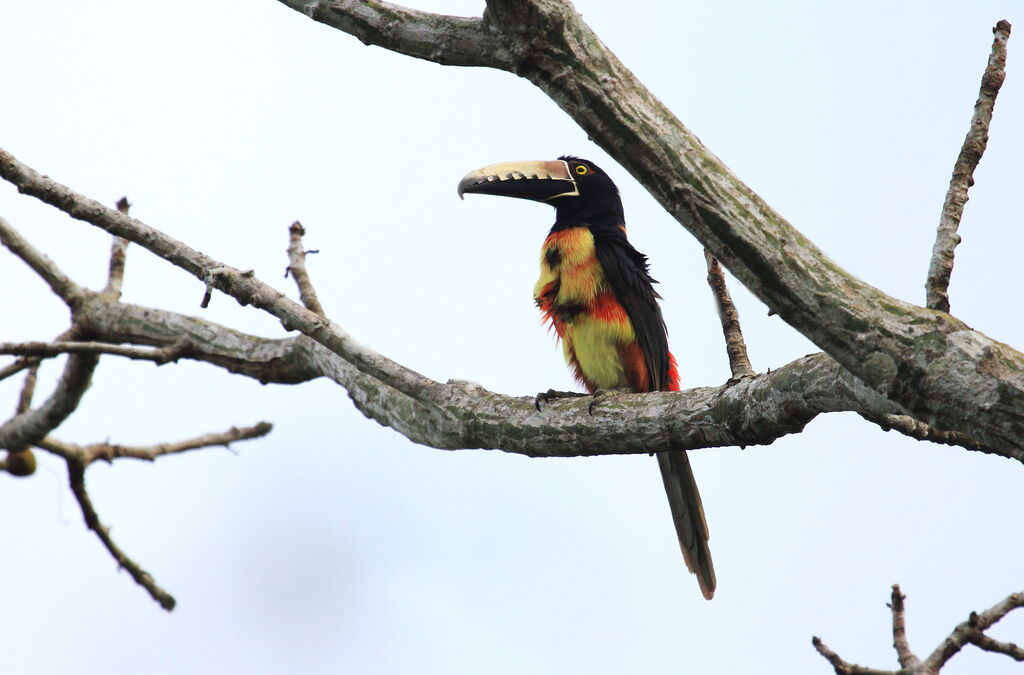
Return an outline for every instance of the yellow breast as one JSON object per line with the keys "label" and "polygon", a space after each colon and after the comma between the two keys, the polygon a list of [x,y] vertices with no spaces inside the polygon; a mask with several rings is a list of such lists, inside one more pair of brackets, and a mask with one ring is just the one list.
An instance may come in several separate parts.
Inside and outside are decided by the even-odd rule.
{"label": "yellow breast", "polygon": [[588,388],[623,388],[628,386],[620,346],[634,342],[634,332],[627,316],[608,286],[596,254],[594,238],[588,227],[578,227],[551,233],[545,241],[541,252],[540,277],[534,289],[535,301],[562,341],[566,361]]}

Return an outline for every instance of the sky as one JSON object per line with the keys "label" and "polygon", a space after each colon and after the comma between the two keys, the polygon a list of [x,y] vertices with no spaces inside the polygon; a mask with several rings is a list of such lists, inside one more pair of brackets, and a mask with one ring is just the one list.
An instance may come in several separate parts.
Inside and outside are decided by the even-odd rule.
{"label": "sky", "polygon": [[[537,460],[486,450],[448,452],[417,446],[357,412],[339,387],[325,381],[270,387],[193,362],[161,367],[104,357],[80,409],[53,435],[72,442],[158,443],[267,420],[276,426],[265,439],[143,463],[125,460],[88,469],[88,488],[114,539],[179,600],[168,615],[117,566],[83,523],[60,460],[40,454],[40,470],[28,480],[0,476],[5,547],[0,560],[0,671],[13,675],[69,673],[588,673],[829,673],[809,641],[816,634],[850,662],[895,669],[887,603],[893,582],[907,594],[910,645],[924,657],[966,616],[1022,589],[1024,468],[1000,458],[910,440],[845,413],[825,416],[767,447],[707,449],[690,453],[708,517],[719,588],[707,603],[681,561],[654,460],[645,456]],[[684,386],[719,386],[730,373],[699,244],[541,92],[508,72],[438,66],[370,47],[269,0],[53,2],[6,4],[0,24],[0,146],[39,171],[109,205],[127,194],[139,219],[296,296],[284,273],[289,224],[298,218],[307,229],[308,267],[330,317],[362,342],[435,380],[466,379],[510,396],[574,387],[554,339],[542,328],[531,299],[539,249],[554,214],[542,204],[481,197],[459,201],[454,188],[467,171],[498,161],[580,155],[601,165],[621,187],[632,244],[649,255]],[[1020,2],[605,2],[582,0],[575,5],[606,44],[726,164],[841,266],[894,296],[919,303],[949,173],[968,125],[997,19],[1024,24]],[[1011,36],[1008,75],[966,210],[950,293],[954,315],[995,339],[1024,348],[1019,298],[1024,159],[1024,48]],[[134,245],[129,251],[124,300],[198,316],[262,336],[286,336],[277,321],[218,294],[204,311],[200,282]],[[82,284],[103,286],[109,238],[2,184],[0,214]],[[18,259],[0,250],[0,341],[47,340],[67,327],[67,310]],[[755,370],[776,368],[817,349],[731,279]],[[947,674],[1019,672],[1018,663],[968,648],[942,671]],[[421,1],[417,9],[479,16],[482,2]],[[991,635],[1024,644],[1023,614],[1005,619]],[[0,381],[0,405],[13,409],[20,381]],[[41,371],[40,401],[61,369],[58,360]]]}

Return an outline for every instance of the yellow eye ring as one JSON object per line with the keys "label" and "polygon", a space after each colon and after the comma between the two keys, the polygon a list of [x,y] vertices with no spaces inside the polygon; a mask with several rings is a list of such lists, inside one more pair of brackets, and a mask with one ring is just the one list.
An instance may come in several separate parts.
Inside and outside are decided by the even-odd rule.
{"label": "yellow eye ring", "polygon": [[579,175],[585,175],[588,173],[588,169],[586,166],[582,165],[577,165],[575,168],[575,172]]}

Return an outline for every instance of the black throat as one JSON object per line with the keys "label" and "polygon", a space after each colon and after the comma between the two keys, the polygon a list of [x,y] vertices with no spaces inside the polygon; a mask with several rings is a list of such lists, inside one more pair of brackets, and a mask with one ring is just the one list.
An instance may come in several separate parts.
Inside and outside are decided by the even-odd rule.
{"label": "black throat", "polygon": [[561,198],[556,205],[556,220],[550,232],[556,232],[575,227],[584,226],[603,229],[609,227],[618,228],[624,224],[624,211],[617,194],[602,199],[574,198]]}

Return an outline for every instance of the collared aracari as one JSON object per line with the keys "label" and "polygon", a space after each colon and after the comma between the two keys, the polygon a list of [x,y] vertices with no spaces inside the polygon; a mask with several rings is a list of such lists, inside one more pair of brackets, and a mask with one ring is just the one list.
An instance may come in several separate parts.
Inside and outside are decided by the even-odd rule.
{"label": "collared aracari", "polygon": [[[541,249],[540,274],[533,297],[544,318],[562,341],[564,356],[574,376],[591,394],[612,389],[639,392],[679,390],[676,362],[668,348],[667,333],[645,257],[627,241],[623,209],[618,189],[608,175],[592,162],[568,155],[553,161],[520,161],[495,164],[468,173],[458,185],[459,197],[466,193],[499,195],[548,203],[556,208],[556,220]],[[704,597],[711,600],[716,584],[702,503],[685,450],[656,453],[684,560],[689,570],[696,575]]]}

